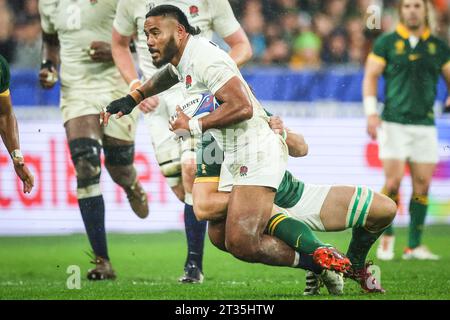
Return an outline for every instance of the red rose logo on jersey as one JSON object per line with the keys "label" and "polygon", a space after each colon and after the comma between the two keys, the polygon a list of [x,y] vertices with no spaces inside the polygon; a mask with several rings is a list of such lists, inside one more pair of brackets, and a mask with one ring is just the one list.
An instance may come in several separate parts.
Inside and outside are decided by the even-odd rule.
{"label": "red rose logo on jersey", "polygon": [[241,166],[240,169],[240,174],[241,178],[243,176],[247,176],[248,171],[248,167],[244,166]]}
{"label": "red rose logo on jersey", "polygon": [[198,16],[199,14],[199,10],[197,6],[193,5],[189,7],[190,16],[193,18]]}
{"label": "red rose logo on jersey", "polygon": [[191,87],[192,83],[192,77],[189,75],[187,75],[185,79],[186,90],[187,89],[189,89]]}

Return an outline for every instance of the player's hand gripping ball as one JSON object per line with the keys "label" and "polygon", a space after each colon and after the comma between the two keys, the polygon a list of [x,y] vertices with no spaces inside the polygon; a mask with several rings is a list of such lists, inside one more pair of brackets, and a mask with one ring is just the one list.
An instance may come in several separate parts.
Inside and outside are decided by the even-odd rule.
{"label": "player's hand gripping ball", "polygon": [[176,133],[178,137],[183,137],[186,135],[190,135],[190,131],[189,122],[191,118],[195,119],[205,116],[216,109],[219,105],[213,95],[209,93],[191,95],[188,99],[184,100],[180,106],[177,106],[175,114],[172,115],[169,123],[169,127],[172,131]]}

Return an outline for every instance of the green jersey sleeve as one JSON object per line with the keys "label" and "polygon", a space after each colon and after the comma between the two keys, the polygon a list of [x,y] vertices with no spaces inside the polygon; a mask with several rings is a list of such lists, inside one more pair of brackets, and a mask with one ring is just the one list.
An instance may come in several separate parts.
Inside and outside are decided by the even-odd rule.
{"label": "green jersey sleeve", "polygon": [[445,42],[441,41],[440,44],[439,61],[440,67],[442,68],[449,63],[450,63],[450,48]]}
{"label": "green jersey sleeve", "polygon": [[4,58],[4,57],[0,55],[0,94],[3,93],[9,89],[10,83],[10,73],[9,66],[7,62]]}
{"label": "green jersey sleeve", "polygon": [[387,55],[388,49],[388,44],[387,46],[388,39],[386,35],[381,35],[383,36],[378,37],[375,42],[372,51],[371,56],[382,62],[386,63],[388,54]]}

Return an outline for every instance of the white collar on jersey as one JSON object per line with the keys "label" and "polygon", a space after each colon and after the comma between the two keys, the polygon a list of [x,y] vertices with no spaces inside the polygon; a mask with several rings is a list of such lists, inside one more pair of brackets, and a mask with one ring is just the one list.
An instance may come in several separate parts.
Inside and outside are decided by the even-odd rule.
{"label": "white collar on jersey", "polygon": [[178,64],[176,67],[176,68],[181,74],[182,69],[188,64],[191,59],[192,51],[195,41],[194,36],[190,35],[188,36],[187,42],[182,55]]}

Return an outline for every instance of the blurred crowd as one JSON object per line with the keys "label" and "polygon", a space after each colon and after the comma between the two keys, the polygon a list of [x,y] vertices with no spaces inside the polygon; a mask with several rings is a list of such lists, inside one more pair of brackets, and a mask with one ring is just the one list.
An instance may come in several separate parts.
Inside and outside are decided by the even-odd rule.
{"label": "blurred crowd", "polygon": [[[373,41],[382,32],[394,30],[398,22],[398,1],[394,0],[249,0],[245,1],[231,1],[235,6],[235,11],[243,27],[249,36],[254,52],[254,62],[261,64],[283,64],[295,69],[318,68],[329,65],[353,65],[359,67],[363,64],[368,53],[371,49]],[[431,16],[433,30],[435,34],[449,41],[450,29],[450,0],[434,0]],[[376,15],[377,8],[381,8],[382,15]]]}
{"label": "blurred crowd", "polygon": [[[398,0],[229,0],[237,17],[250,39],[254,53],[252,64],[275,65],[289,66],[294,69],[318,68],[329,65],[361,66],[370,50],[373,41],[381,32],[394,30],[398,21],[397,6]],[[41,33],[38,6],[38,0],[0,0],[0,53],[16,68],[37,68],[40,63]],[[432,21],[434,33],[450,42],[450,0],[433,0]],[[378,17],[371,8],[381,8],[382,15]]]}

